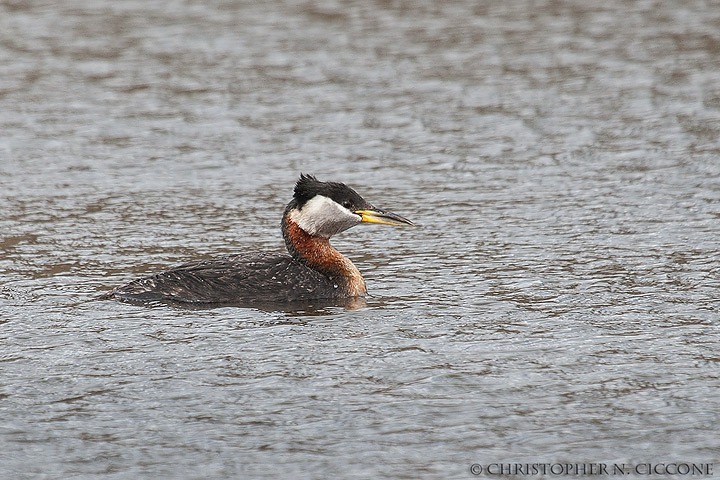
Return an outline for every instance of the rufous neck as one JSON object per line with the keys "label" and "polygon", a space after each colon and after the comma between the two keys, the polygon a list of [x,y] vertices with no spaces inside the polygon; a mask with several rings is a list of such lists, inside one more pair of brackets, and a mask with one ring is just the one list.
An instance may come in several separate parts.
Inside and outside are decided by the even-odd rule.
{"label": "rufous neck", "polygon": [[365,284],[361,274],[352,262],[333,247],[327,237],[313,236],[304,231],[298,224],[285,215],[282,222],[282,231],[287,248],[291,255],[317,271],[331,278],[342,278],[346,280],[351,296],[360,296],[366,293]]}

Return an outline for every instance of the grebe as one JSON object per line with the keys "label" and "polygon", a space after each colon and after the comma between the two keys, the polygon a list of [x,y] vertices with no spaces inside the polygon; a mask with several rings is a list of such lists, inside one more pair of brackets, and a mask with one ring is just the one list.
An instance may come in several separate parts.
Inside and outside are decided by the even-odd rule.
{"label": "grebe", "polygon": [[370,204],[351,188],[342,183],[318,181],[314,176],[301,174],[295,186],[293,198],[285,208],[281,224],[282,233],[289,254],[233,255],[217,259],[184,264],[164,272],[138,279],[115,289],[104,297],[133,302],[163,301],[196,304],[245,304],[271,302],[285,302],[362,297],[367,293],[365,282],[360,272],[350,260],[330,245],[330,237],[361,223],[372,223],[396,226],[415,224],[399,215],[381,210]]}

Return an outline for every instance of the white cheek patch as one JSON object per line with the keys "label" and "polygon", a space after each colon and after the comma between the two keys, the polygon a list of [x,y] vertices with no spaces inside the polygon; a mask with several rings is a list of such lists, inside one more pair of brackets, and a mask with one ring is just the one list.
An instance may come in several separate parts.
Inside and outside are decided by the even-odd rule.
{"label": "white cheek patch", "polygon": [[297,223],[299,227],[309,234],[328,238],[333,235],[343,231],[361,222],[360,216],[351,212],[329,198],[321,195],[317,195],[303,205],[302,210],[293,210],[290,214],[290,219]]}

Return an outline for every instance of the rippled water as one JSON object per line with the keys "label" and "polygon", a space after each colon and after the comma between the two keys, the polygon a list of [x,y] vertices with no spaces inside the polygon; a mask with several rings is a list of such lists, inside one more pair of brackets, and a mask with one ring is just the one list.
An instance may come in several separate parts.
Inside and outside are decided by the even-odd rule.
{"label": "rippled water", "polygon": [[[470,464],[497,462],[705,462],[720,465],[720,370],[718,312],[720,277],[720,7],[715,1],[592,2],[89,2],[15,2],[0,4],[0,341],[0,471],[2,478],[471,478]],[[282,249],[278,218],[300,170],[350,184],[370,201],[420,223],[418,229],[355,228],[334,241],[364,272],[372,297],[358,311],[336,306],[284,310],[148,308],[96,300],[97,295],[136,276],[188,260],[236,252]]]}

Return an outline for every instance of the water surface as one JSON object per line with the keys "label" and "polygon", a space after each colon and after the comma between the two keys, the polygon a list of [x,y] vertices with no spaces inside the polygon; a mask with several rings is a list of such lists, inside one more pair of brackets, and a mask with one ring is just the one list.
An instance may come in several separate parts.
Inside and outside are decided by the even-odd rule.
{"label": "water surface", "polygon": [[[720,436],[718,292],[720,283],[720,8],[712,2],[460,2],[96,2],[73,0],[60,4],[17,1],[0,5],[0,285],[0,473],[6,478],[471,478],[470,464],[498,462],[702,462],[719,464]],[[279,217],[300,171],[352,185],[368,200],[418,222],[418,229],[357,227],[333,242],[361,268],[372,295],[361,309],[326,306],[280,309],[143,307],[96,300],[97,295],[136,276],[194,259],[245,251],[280,250]]]}

